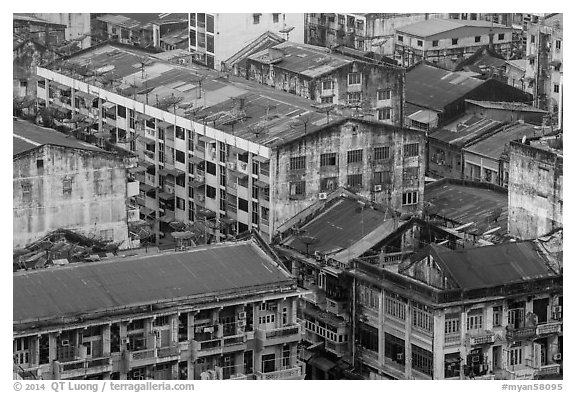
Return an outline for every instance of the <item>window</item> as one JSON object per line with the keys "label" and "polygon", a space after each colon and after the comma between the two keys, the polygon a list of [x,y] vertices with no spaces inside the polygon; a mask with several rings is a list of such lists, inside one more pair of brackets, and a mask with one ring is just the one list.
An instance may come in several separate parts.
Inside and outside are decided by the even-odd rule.
{"label": "window", "polygon": [[195,47],[196,45],[196,31],[194,30],[190,30],[190,35],[189,33],[190,39],[190,46]]}
{"label": "window", "polygon": [[258,212],[258,203],[256,202],[252,202],[252,223],[257,224],[259,223]]}
{"label": "window", "polygon": [[403,37],[402,35],[398,35],[397,38],[398,42],[403,42]]}
{"label": "window", "polygon": [[179,150],[175,150],[175,157],[177,162],[181,163],[185,163],[185,154],[184,152]]}
{"label": "window", "polygon": [[390,149],[387,145],[382,147],[375,147],[374,150],[374,160],[378,160],[389,159],[390,157]]}
{"label": "window", "polygon": [[477,310],[473,310],[468,313],[467,320],[467,330],[473,330],[482,329],[483,327],[483,316],[482,311],[483,310],[479,309]]}
{"label": "window", "polygon": [[253,14],[253,24],[259,24],[260,22],[260,18],[261,14],[257,13]]}
{"label": "window", "polygon": [[183,175],[179,176],[176,176],[175,181],[176,185],[181,187],[185,187],[185,176]]}
{"label": "window", "polygon": [[515,347],[510,349],[509,354],[509,364],[510,366],[521,365],[522,363],[522,348],[520,347]]}
{"label": "window", "polygon": [[291,157],[290,160],[290,170],[297,170],[306,169],[306,157],[304,156],[301,156],[297,157]]}
{"label": "window", "polygon": [[535,43],[535,35],[531,35],[530,41],[531,43]]}
{"label": "window", "polygon": [[387,100],[391,99],[391,90],[389,89],[385,89],[387,90],[378,90],[377,95],[377,100]]}
{"label": "window", "polygon": [[327,104],[325,103],[332,104],[333,102],[333,97],[331,96],[329,97],[321,97],[321,103]]}
{"label": "window", "polygon": [[363,305],[378,310],[380,304],[379,300],[380,292],[378,289],[368,287],[363,285],[358,285],[358,299],[359,303]]}
{"label": "window", "polygon": [[452,38],[451,42],[453,46],[454,45],[457,45],[458,43],[458,39],[456,38]]}
{"label": "window", "polygon": [[444,364],[444,378],[455,378],[460,376],[460,353],[453,353],[451,354],[446,354]]}
{"label": "window", "polygon": [[63,195],[71,195],[72,191],[72,179],[70,178],[64,178],[63,181]]}
{"label": "window", "polygon": [[214,33],[214,16],[209,14],[207,14],[206,17],[206,28],[207,32],[212,33]]}
{"label": "window", "polygon": [[45,88],[45,80],[38,80],[37,83],[38,88],[46,89]]}
{"label": "window", "polygon": [[206,185],[206,197],[213,199],[217,198],[216,197],[216,188],[212,187],[213,186]]}
{"label": "window", "polygon": [[23,182],[21,185],[22,190],[22,194],[23,200],[27,202],[31,201],[31,194],[32,186],[30,182]]}
{"label": "window", "polygon": [[305,181],[299,181],[295,182],[290,182],[290,195],[293,196],[299,195],[301,196],[305,195]]}
{"label": "window", "polygon": [[559,50],[561,49],[561,40],[556,40],[555,45],[556,49]]}
{"label": "window", "polygon": [[117,113],[118,117],[125,118],[126,118],[126,108],[124,106],[118,105],[117,106]]}
{"label": "window", "polygon": [[363,161],[363,152],[362,148],[357,150],[352,150],[347,152],[347,164],[361,162]]}
{"label": "window", "polygon": [[500,33],[499,35],[498,33],[498,40],[502,41],[503,39],[504,41],[505,35],[504,33]]}
{"label": "window", "polygon": [[348,187],[355,188],[361,188],[362,186],[362,174],[353,174],[347,176],[347,183]]}
{"label": "window", "polygon": [[417,46],[422,47],[423,45],[423,41],[421,40],[417,40]]}
{"label": "window", "polygon": [[438,47],[438,45],[439,41],[437,40],[433,40],[432,42],[432,46],[434,47]]}
{"label": "window", "polygon": [[404,157],[411,157],[418,156],[419,144],[417,143],[414,143],[410,144],[405,144],[404,147]]}
{"label": "window", "polygon": [[392,179],[390,171],[376,171],[378,172],[374,172],[374,184],[377,185],[390,184]]}
{"label": "window", "polygon": [[431,376],[433,375],[432,362],[432,353],[417,346],[412,343],[412,368]]}
{"label": "window", "polygon": [[377,110],[378,116],[378,120],[384,121],[385,120],[390,120],[391,118],[391,108],[381,108]]}
{"label": "window", "polygon": [[385,333],[384,341],[385,349],[384,356],[388,358],[397,363],[404,365],[405,363],[405,355],[404,357],[405,345],[404,340],[397,337],[388,333]]}
{"label": "window", "polygon": [[37,167],[37,169],[43,169],[44,165],[44,163],[43,159],[38,159],[36,163]]}
{"label": "window", "polygon": [[238,198],[238,208],[243,211],[246,212],[248,212],[248,201],[244,199],[240,198]]}
{"label": "window", "polygon": [[178,139],[185,140],[185,131],[182,127],[176,126],[175,137]]}
{"label": "window", "polygon": [[371,351],[378,352],[378,330],[371,326],[364,324],[359,324],[359,342],[361,346]]}
{"label": "window", "polygon": [[418,192],[416,191],[411,191],[409,192],[403,193],[402,198],[402,205],[410,205],[417,204],[418,202]]}
{"label": "window", "polygon": [[403,171],[403,179],[404,181],[418,179],[419,171],[419,167],[405,167]]}
{"label": "window", "polygon": [[100,230],[100,232],[99,234],[101,239],[105,241],[110,241],[114,240],[114,234],[113,229],[108,229],[104,230]]}
{"label": "window", "polygon": [[361,74],[359,73],[349,73],[348,76],[348,85],[356,85],[361,83]]}
{"label": "window", "polygon": [[559,84],[554,84],[553,90],[554,88],[554,93],[559,93]]}
{"label": "window", "polygon": [[326,81],[323,81],[322,84],[322,90],[332,90],[334,87],[334,82],[330,80]]}
{"label": "window", "polygon": [[206,172],[212,175],[216,176],[216,164],[208,161],[206,163]]}
{"label": "window", "polygon": [[214,36],[210,35],[207,35],[206,38],[206,48],[207,52],[214,53]]}
{"label": "window", "polygon": [[261,207],[261,216],[262,220],[268,220],[269,218],[269,209],[265,207]]}
{"label": "window", "polygon": [[406,318],[406,300],[398,295],[391,293],[386,292],[385,297],[385,313],[398,319],[405,320]]}
{"label": "window", "polygon": [[502,306],[495,306],[497,307],[493,307],[493,326],[502,326]]}
{"label": "window", "polygon": [[460,319],[457,317],[453,317],[451,318],[447,316],[445,320],[445,334],[449,334],[458,333],[460,330]]}
{"label": "window", "polygon": [[349,105],[358,104],[361,102],[361,94],[360,92],[356,92],[354,93],[348,93],[347,96],[347,101]]}
{"label": "window", "polygon": [[13,344],[14,361],[18,364],[27,364],[30,362],[29,339],[27,337],[14,339]]}
{"label": "window", "polygon": [[418,303],[414,303],[412,306],[412,326],[431,332],[432,330],[432,317],[429,311],[428,312],[428,307],[422,304]]}
{"label": "window", "polygon": [[278,23],[279,21],[279,15],[281,14],[277,13],[273,13],[273,23]]}
{"label": "window", "polygon": [[320,181],[320,191],[322,192],[335,190],[338,186],[338,178],[336,177],[328,177],[326,178],[321,178]]}
{"label": "window", "polygon": [[320,166],[322,167],[329,166],[335,166],[337,162],[336,159],[336,153],[324,153],[326,154],[321,154]]}

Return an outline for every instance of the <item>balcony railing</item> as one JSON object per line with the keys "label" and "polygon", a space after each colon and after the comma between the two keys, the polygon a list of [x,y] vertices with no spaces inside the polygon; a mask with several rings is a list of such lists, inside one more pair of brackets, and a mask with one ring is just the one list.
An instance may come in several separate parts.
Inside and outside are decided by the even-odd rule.
{"label": "balcony railing", "polygon": [[562,322],[549,322],[551,323],[542,324],[537,326],[536,329],[536,335],[542,335],[560,333],[562,328]]}
{"label": "balcony railing", "polygon": [[137,351],[133,351],[129,354],[131,354],[131,360],[141,360],[155,357],[156,353],[154,348],[150,349],[148,349]]}
{"label": "balcony railing", "polygon": [[256,372],[255,376],[257,380],[281,380],[296,379],[300,379],[303,377],[301,368],[298,364],[298,366],[282,370],[264,373],[265,372]]}
{"label": "balcony railing", "polygon": [[528,339],[532,338],[536,336],[536,327],[521,327],[523,328],[511,329],[507,329],[506,334],[506,338],[510,340],[519,340]]}
{"label": "balcony railing", "polygon": [[446,333],[444,342],[445,342],[444,346],[460,345],[461,341],[461,338],[460,333],[455,333],[457,334],[447,334]]}
{"label": "balcony railing", "polygon": [[84,359],[67,362],[61,362],[59,366],[60,368],[60,375],[64,378],[72,378],[93,373],[99,373],[109,371],[111,371],[112,365],[112,361],[110,357],[106,356],[104,357],[89,359]]}
{"label": "balcony railing", "polygon": [[554,364],[550,365],[547,365],[541,366],[539,370],[536,371],[535,376],[556,375],[560,374],[560,365],[558,364]]}
{"label": "balcony railing", "polygon": [[180,352],[178,346],[167,346],[169,347],[165,347],[157,348],[157,357],[160,358],[170,357],[175,356],[179,356]]}
{"label": "balcony railing", "polygon": [[473,345],[471,346],[492,343],[495,341],[495,336],[492,332],[484,331],[484,332],[469,333],[470,345]]}
{"label": "balcony railing", "polygon": [[266,331],[265,337],[268,339],[279,337],[291,336],[292,335],[300,334],[301,329],[300,325],[296,324],[295,325],[287,326]]}

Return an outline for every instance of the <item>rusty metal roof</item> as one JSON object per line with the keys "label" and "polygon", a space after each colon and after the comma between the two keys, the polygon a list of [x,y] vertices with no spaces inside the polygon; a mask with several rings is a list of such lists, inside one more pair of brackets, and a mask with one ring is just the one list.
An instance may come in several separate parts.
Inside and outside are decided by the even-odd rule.
{"label": "rusty metal roof", "polygon": [[14,273],[13,279],[13,323],[24,323],[37,320],[59,319],[63,317],[73,317],[134,307],[192,298],[205,299],[210,296],[217,296],[234,292],[240,297],[244,291],[259,288],[271,288],[292,283],[294,279],[251,241],[197,248],[187,252],[172,252],[91,263],[71,264],[63,267]]}

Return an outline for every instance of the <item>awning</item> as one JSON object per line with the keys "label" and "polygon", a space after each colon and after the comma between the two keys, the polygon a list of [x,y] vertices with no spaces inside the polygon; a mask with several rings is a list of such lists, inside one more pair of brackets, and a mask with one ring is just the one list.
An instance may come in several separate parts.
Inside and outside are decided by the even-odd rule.
{"label": "awning", "polygon": [[167,213],[163,216],[159,218],[160,221],[165,223],[169,223],[173,221],[174,221],[175,217],[173,213]]}
{"label": "awning", "polygon": [[143,143],[148,145],[155,144],[156,141],[154,139],[141,135],[139,135],[139,139],[141,139]]}
{"label": "awning", "polygon": [[215,143],[216,141],[215,139],[205,136],[200,136],[198,139],[203,142],[210,143]]}
{"label": "awning", "polygon": [[140,183],[139,186],[141,191],[145,191],[143,192],[147,193],[155,188],[155,187],[152,186],[144,183]]}
{"label": "awning", "polygon": [[416,112],[408,116],[408,118],[414,121],[416,121],[420,123],[428,124],[432,123],[437,120],[437,113],[433,111],[423,109]]}
{"label": "awning", "polygon": [[142,205],[139,209],[140,214],[144,214],[142,215],[147,216],[154,212],[154,210],[150,208],[143,206]]}
{"label": "awning", "polygon": [[241,172],[240,172],[236,170],[230,170],[230,173],[240,179],[244,179],[248,177],[248,174]]}
{"label": "awning", "polygon": [[109,109],[115,108],[116,104],[108,101],[109,102],[104,102],[102,105],[103,108],[108,110]]}
{"label": "awning", "polygon": [[76,93],[75,91],[75,96],[78,97],[82,98],[85,100],[92,101],[97,97],[88,93],[83,92],[81,91],[77,91]]}
{"label": "awning", "polygon": [[172,193],[165,192],[161,192],[158,194],[160,199],[167,200],[171,200],[175,198],[175,195]]}
{"label": "awning", "polygon": [[237,222],[237,220],[229,217],[221,217],[220,220],[221,222],[226,224],[229,225],[233,224]]}
{"label": "awning", "polygon": [[551,60],[549,64],[554,67],[559,66],[563,63],[562,62],[561,60]]}
{"label": "awning", "polygon": [[259,162],[264,163],[268,163],[269,161],[269,159],[259,156],[255,155],[257,156],[253,156],[253,160]]}
{"label": "awning", "polygon": [[216,213],[209,209],[204,208],[200,208],[197,213],[199,215],[208,219],[216,217]]}
{"label": "awning", "polygon": [[163,168],[159,170],[159,173],[162,175],[170,175],[175,177],[185,174],[185,172],[179,169],[173,168],[175,169],[171,169]]}
{"label": "awning", "polygon": [[326,372],[330,370],[336,366],[336,363],[333,362],[321,356],[318,356],[309,361],[308,364],[316,367]]}
{"label": "awning", "polygon": [[139,119],[137,120],[142,120],[146,121],[154,118],[152,117],[154,116],[145,115],[147,114],[138,113],[137,118]]}
{"label": "awning", "polygon": [[190,185],[193,188],[197,188],[202,186],[206,183],[205,182],[204,180],[200,181],[199,180],[195,180],[191,182]]}
{"label": "awning", "polygon": [[190,156],[192,157],[189,157],[189,161],[193,163],[194,164],[199,164],[205,161],[203,160],[205,159],[194,156]]}
{"label": "awning", "polygon": [[260,180],[256,180],[254,183],[254,185],[260,188],[269,188],[269,184],[264,182]]}
{"label": "awning", "polygon": [[138,166],[130,168],[128,168],[128,172],[133,174],[134,173],[138,173],[145,172],[147,168],[147,166],[138,165]]}
{"label": "awning", "polygon": [[229,148],[230,153],[240,154],[241,155],[246,153],[246,151],[237,147],[233,146],[230,146],[230,150]]}

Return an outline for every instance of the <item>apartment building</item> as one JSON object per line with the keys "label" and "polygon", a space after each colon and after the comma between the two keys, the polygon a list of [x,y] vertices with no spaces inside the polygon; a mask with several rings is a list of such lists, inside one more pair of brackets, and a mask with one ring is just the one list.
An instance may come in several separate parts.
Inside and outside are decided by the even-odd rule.
{"label": "apartment building", "polygon": [[512,53],[513,28],[486,21],[475,20],[431,19],[402,27],[396,29],[394,38],[395,58],[402,66],[409,67],[423,60],[431,62],[447,69],[453,69],[454,65],[475,53],[480,46],[488,46],[508,59]]}
{"label": "apartment building", "polygon": [[[140,216],[151,221],[159,238],[167,236],[173,221],[207,223],[206,234],[215,242],[255,227],[269,241],[284,222],[339,186],[348,186],[369,199],[405,213],[414,214],[421,210],[423,186],[415,174],[422,173],[424,162],[424,133],[359,118],[345,118],[330,113],[332,108],[319,106],[309,100],[256,83],[194,65],[184,67],[151,57],[136,49],[109,45],[104,45],[68,59],[73,67],[38,68],[39,77],[38,96],[40,104],[67,110],[70,116],[84,116],[87,122],[78,136],[98,144],[109,145],[138,153],[140,164],[131,171],[140,184],[140,193],[133,201],[143,208]],[[115,79],[85,77],[94,70],[113,73]],[[63,94],[70,94],[70,99],[57,99]]]}
{"label": "apartment building", "polygon": [[401,126],[403,117],[405,71],[399,67],[388,65],[364,62],[345,56],[331,53],[329,49],[315,46],[285,42],[247,57],[247,78],[315,101],[320,104],[335,104],[342,113],[351,115],[360,114],[385,123]]}
{"label": "apartment building", "polygon": [[365,14],[355,13],[307,13],[305,16],[305,42],[308,44],[321,46],[330,48],[336,46],[342,45],[361,50],[366,50],[367,28]]}
{"label": "apartment building", "polygon": [[556,116],[554,123],[561,124],[563,56],[563,14],[550,14],[530,21],[526,26],[527,32],[526,57],[528,61],[524,78],[530,91],[534,98],[534,106],[547,110]]}
{"label": "apartment building", "polygon": [[562,310],[563,304],[561,263],[536,242],[517,242],[469,249],[451,250],[433,244],[398,264],[392,264],[358,261],[349,273],[353,280],[354,314],[353,326],[355,347],[353,354],[355,370],[366,379],[519,379],[562,378],[563,333]]}
{"label": "apartment building", "polygon": [[556,136],[529,139],[524,143],[516,141],[510,142],[509,161],[509,216],[508,227],[511,235],[520,239],[531,239],[543,236],[563,227],[563,156],[562,135]]}
{"label": "apartment building", "polygon": [[277,34],[289,41],[304,43],[304,14],[291,13],[189,13],[189,20],[190,37],[189,49],[194,55],[196,61],[206,65],[210,68],[220,70],[224,67],[223,63],[242,48],[267,31]]}
{"label": "apartment building", "polygon": [[59,132],[20,120],[14,120],[13,129],[13,248],[21,248],[57,229],[69,229],[87,236],[96,237],[122,244],[122,248],[129,247],[128,221],[138,216],[133,207],[127,205],[128,197],[138,193],[138,183],[129,183],[126,175],[128,167],[135,165],[136,158],[128,153],[123,156],[110,153],[90,144],[70,138]]}
{"label": "apartment building", "polygon": [[174,252],[125,258],[103,262],[71,264],[65,267],[14,273],[13,356],[21,377],[33,379],[199,379],[255,379],[260,380],[303,379],[304,375],[297,357],[297,346],[302,337],[300,325],[296,321],[296,303],[300,294],[296,287],[296,280],[251,240],[195,249],[187,252]]}

